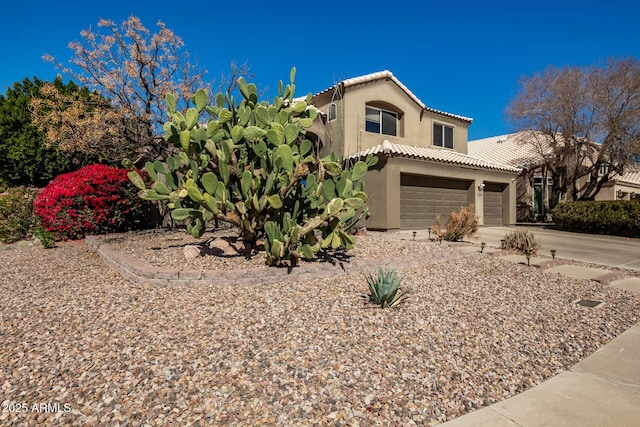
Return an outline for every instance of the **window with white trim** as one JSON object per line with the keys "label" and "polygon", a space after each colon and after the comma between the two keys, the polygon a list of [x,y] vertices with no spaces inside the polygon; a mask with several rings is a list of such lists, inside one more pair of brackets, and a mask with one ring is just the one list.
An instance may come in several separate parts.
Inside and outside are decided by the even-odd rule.
{"label": "window with white trim", "polygon": [[328,121],[331,121],[336,120],[337,116],[337,107],[335,103],[333,103],[329,105],[328,112]]}
{"label": "window with white trim", "polygon": [[398,121],[398,117],[397,113],[373,107],[367,106],[366,111],[365,127],[366,131],[376,133],[397,136]]}
{"label": "window with white trim", "polygon": [[433,134],[433,145],[442,147],[447,148],[453,149],[454,145],[454,129],[453,127],[438,123],[434,123]]}

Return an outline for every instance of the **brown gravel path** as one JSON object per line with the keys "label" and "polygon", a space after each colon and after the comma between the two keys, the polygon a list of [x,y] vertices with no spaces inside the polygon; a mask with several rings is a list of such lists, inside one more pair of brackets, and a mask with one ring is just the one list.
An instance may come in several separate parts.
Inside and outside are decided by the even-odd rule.
{"label": "brown gravel path", "polygon": [[[405,275],[403,285],[412,298],[394,310],[381,310],[366,303],[366,284],[362,274],[264,285],[165,287],[135,285],[115,272],[81,242],[68,242],[51,251],[35,246],[0,251],[0,288],[2,292],[0,335],[2,425],[350,425],[433,425],[519,393],[566,369],[639,321],[640,296],[586,280],[570,279],[474,252],[457,259],[398,270]],[[428,252],[442,250],[436,243],[423,242],[407,251],[409,243],[374,235],[360,240],[354,256],[375,258],[376,253],[424,256]],[[577,306],[574,301],[586,298],[605,302],[594,309]]]}

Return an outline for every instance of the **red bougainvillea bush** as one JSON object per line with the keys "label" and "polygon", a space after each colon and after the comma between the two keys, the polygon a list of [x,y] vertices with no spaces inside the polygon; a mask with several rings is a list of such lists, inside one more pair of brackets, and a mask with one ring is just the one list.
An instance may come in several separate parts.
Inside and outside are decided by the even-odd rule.
{"label": "red bougainvillea bush", "polygon": [[43,227],[53,233],[59,240],[80,239],[89,234],[102,234],[110,232],[117,232],[140,228],[149,212],[149,204],[137,196],[137,190],[129,180],[125,169],[99,164],[93,164],[71,173],[60,175],[51,181],[34,200],[34,214],[40,218]]}

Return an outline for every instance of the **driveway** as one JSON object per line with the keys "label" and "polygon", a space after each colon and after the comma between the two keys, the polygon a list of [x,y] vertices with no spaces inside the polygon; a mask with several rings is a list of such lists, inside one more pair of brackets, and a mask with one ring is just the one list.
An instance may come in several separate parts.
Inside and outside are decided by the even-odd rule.
{"label": "driveway", "polygon": [[[536,239],[541,243],[540,253],[549,254],[550,249],[556,249],[558,258],[563,258],[634,270],[640,270],[640,239],[572,233],[545,229],[538,227],[517,227],[520,228],[528,228],[534,234]],[[475,239],[468,239],[476,243],[485,241],[488,246],[500,247],[500,241],[508,233],[513,231],[516,227],[480,227]]]}

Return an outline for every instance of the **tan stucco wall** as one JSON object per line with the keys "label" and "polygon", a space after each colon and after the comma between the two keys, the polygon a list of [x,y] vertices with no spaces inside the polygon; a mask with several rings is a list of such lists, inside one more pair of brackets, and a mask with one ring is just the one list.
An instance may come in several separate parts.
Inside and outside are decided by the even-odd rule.
{"label": "tan stucco wall", "polygon": [[607,187],[603,187],[598,193],[595,198],[595,200],[599,201],[606,200],[616,200],[615,195],[615,187],[616,186],[612,185]]}
{"label": "tan stucco wall", "polygon": [[[314,99],[314,105],[327,114],[330,103],[335,103],[337,107],[337,120],[326,123],[326,137],[325,146],[330,145],[331,149],[346,156],[352,155],[359,151],[365,150],[381,143],[386,139],[400,144],[436,148],[440,148],[433,145],[433,123],[437,122],[454,128],[454,150],[467,155],[468,123],[423,109],[400,88],[390,80],[378,80],[344,88],[344,92],[324,93]],[[398,113],[398,137],[364,131],[366,104]]]}
{"label": "tan stucco wall", "polygon": [[483,199],[483,192],[478,189],[479,185],[486,182],[499,183],[506,186],[503,195],[503,224],[516,224],[516,191],[515,174],[511,174],[492,171],[472,169],[418,160],[402,158],[387,158],[383,157],[376,166],[376,170],[369,171],[365,177],[365,191],[369,196],[369,216],[364,222],[364,226],[373,229],[382,229],[391,230],[400,228],[400,177],[401,173],[467,180],[472,182],[469,192],[469,202],[475,205],[476,212],[480,217],[480,225],[484,225],[483,212],[484,208]]}
{"label": "tan stucco wall", "polygon": [[[337,104],[337,120],[318,123],[310,130],[320,136],[324,144],[323,156],[333,151],[346,157],[380,144],[386,139],[398,144],[448,150],[433,145],[433,123],[443,124],[454,128],[454,151],[468,154],[468,122],[424,109],[392,80],[382,79],[344,87],[340,85],[315,97],[313,101],[314,105],[326,114],[331,103]],[[400,191],[401,173],[464,180],[472,182],[469,191],[469,202],[475,205],[476,211],[480,216],[480,224],[483,224],[483,192],[477,188],[483,183],[499,183],[505,186],[503,194],[503,224],[514,224],[516,217],[516,195],[515,174],[481,169],[465,168],[448,164],[403,158],[390,158],[380,155],[380,160],[375,169],[368,172],[365,178],[365,190],[369,196],[369,215],[363,222],[364,226],[373,229],[400,229]],[[368,105],[398,113],[398,137],[365,131],[365,110]]]}
{"label": "tan stucco wall", "polygon": [[[602,187],[600,192],[596,195],[595,200],[629,200],[632,198],[632,194],[636,195],[640,193],[640,185],[635,186],[630,184],[623,184],[615,182],[608,185]],[[618,191],[622,192],[621,193],[621,198],[618,197]]]}

